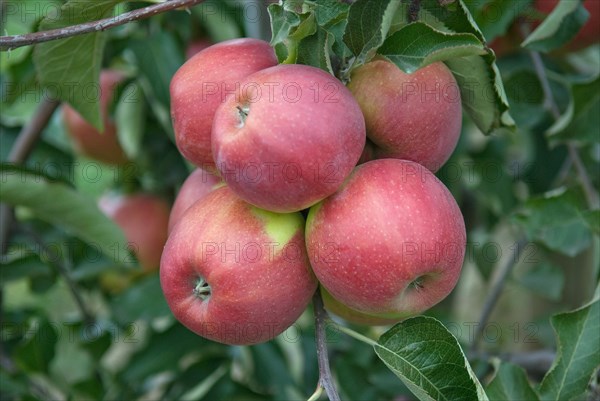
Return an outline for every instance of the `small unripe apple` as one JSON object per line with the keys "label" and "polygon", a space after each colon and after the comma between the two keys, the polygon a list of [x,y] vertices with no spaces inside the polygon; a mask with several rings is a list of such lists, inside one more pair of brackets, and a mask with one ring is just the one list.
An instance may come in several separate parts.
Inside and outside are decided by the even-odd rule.
{"label": "small unripe apple", "polygon": [[124,79],[123,73],[113,70],[103,70],[100,75],[99,95],[100,109],[104,127],[104,131],[100,132],[83,118],[83,117],[68,104],[63,105],[62,115],[66,130],[72,139],[75,151],[96,160],[110,164],[121,164],[127,162],[127,158],[118,140],[116,126],[109,113],[110,108],[116,86]]}
{"label": "small unripe apple", "polygon": [[448,295],[458,280],[464,258],[466,242],[465,226],[461,212],[450,192],[428,169],[414,162],[396,159],[381,159],[368,162],[357,167],[349,178],[336,193],[310,209],[307,221],[306,236],[309,257],[315,274],[323,287],[339,302],[356,311],[391,320],[398,320],[421,313],[430,308]]}
{"label": "small unripe apple", "polygon": [[171,112],[177,147],[185,158],[199,167],[214,171],[214,163],[211,151],[211,133],[214,114],[218,106],[225,100],[226,96],[238,90],[240,81],[249,75],[262,69],[276,65],[278,61],[269,43],[261,40],[245,38],[221,42],[204,49],[188,60],[180,67],[173,77],[170,84],[171,104]]}
{"label": "small unripe apple", "polygon": [[183,215],[186,210],[193,204],[205,196],[222,183],[220,178],[201,168],[197,168],[185,180],[178,193],[170,213],[168,232],[171,232],[173,228]]}
{"label": "small unripe apple", "polygon": [[356,69],[351,76],[351,81],[348,86],[360,105],[366,122],[367,136],[377,147],[375,154],[376,158],[394,158],[412,160],[435,172],[447,161],[455,148],[460,135],[462,123],[462,109],[459,88],[455,79],[448,67],[441,62],[433,63],[410,74],[405,73],[392,63],[384,59],[376,59]]}
{"label": "small unripe apple", "polygon": [[159,197],[148,194],[123,195],[109,194],[99,199],[99,208],[122,229],[128,242],[144,271],[150,271],[158,269],[163,248],[167,239],[169,214],[170,212],[168,203]]}
{"label": "small unripe apple", "polygon": [[305,309],[317,287],[317,282],[310,268],[304,242],[304,219],[300,213],[278,214],[259,209],[243,201],[227,185],[216,189],[190,207],[170,234],[162,256],[160,272],[161,285],[168,304],[175,317],[190,330],[206,338],[226,344],[255,344],[270,340],[292,325]]}
{"label": "small unripe apple", "polygon": [[239,95],[228,97],[215,114],[212,136],[213,156],[222,178],[241,198],[258,207],[277,212],[291,212],[305,209],[335,192],[357,163],[365,144],[365,123],[359,105],[344,85],[336,78],[320,69],[304,65],[279,65],[252,74],[242,81]]}

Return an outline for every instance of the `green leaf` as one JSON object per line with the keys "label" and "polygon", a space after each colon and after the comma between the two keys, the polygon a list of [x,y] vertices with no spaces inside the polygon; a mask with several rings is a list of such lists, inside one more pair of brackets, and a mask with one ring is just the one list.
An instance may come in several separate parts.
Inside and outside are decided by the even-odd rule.
{"label": "green leaf", "polygon": [[297,62],[299,46],[303,39],[317,33],[317,26],[315,14],[311,11],[300,13],[291,10],[292,6],[286,3],[286,5],[279,5],[273,4],[268,7],[271,20],[272,34],[271,44],[275,49],[278,59],[282,63],[292,64]]}
{"label": "green leaf", "polygon": [[124,293],[120,294],[111,300],[111,305],[115,319],[122,324],[130,323],[139,319],[152,319],[158,317],[170,316],[171,312],[163,296],[158,275],[152,275],[146,277],[127,289]]}
{"label": "green leaf", "polygon": [[421,401],[478,401],[488,400],[482,387],[472,370],[456,338],[436,319],[424,316],[420,316],[400,322],[382,335],[374,347],[377,354],[383,361]]}
{"label": "green leaf", "polygon": [[487,387],[486,391],[490,401],[520,400],[525,401],[539,401],[539,397],[531,386],[528,380],[525,372],[521,367],[508,363],[502,363],[499,368],[494,378]]}
{"label": "green leaf", "polygon": [[499,36],[503,36],[509,29],[511,25],[523,12],[529,6],[530,0],[511,1],[501,0],[489,0],[484,3],[477,2],[476,5],[483,5],[473,14],[477,23],[488,43]]}
{"label": "green leaf", "polygon": [[133,82],[124,88],[116,107],[115,117],[118,139],[129,159],[133,160],[138,156],[145,127],[145,105],[142,94],[142,90],[139,84]]}
{"label": "green leaf", "polygon": [[318,26],[326,26],[335,21],[340,19],[341,16],[345,16],[348,12],[349,8],[349,5],[343,2],[336,0],[320,0],[314,3],[314,11],[316,18]]}
{"label": "green leaf", "polygon": [[423,20],[431,25],[437,21],[441,26],[436,28],[440,29],[442,27],[451,32],[464,33],[470,33],[474,35],[483,43],[485,39],[481,31],[475,22],[468,9],[462,0],[450,2],[446,5],[441,5],[439,0],[422,0],[419,15],[419,20]]}
{"label": "green leaf", "polygon": [[542,87],[538,77],[535,72],[528,68],[523,68],[508,72],[504,69],[504,83],[507,97],[511,107],[511,114],[515,119],[522,130],[525,127],[535,127],[538,123],[545,118],[544,107],[544,95]]}
{"label": "green leaf", "polygon": [[237,12],[241,14],[240,10],[233,10],[226,2],[220,1],[205,1],[198,6],[190,8],[194,18],[201,22],[202,27],[206,29],[208,35],[215,43],[238,38],[243,36],[242,32],[234,17]]}
{"label": "green leaf", "polygon": [[597,210],[594,210],[583,212],[583,216],[586,222],[586,223],[592,232],[597,235],[600,235],[600,209],[595,209]]}
{"label": "green leaf", "polygon": [[462,34],[458,33],[452,34],[439,31],[424,23],[417,22],[405,26],[387,38],[377,53],[386,57],[404,71],[410,73],[433,62],[442,61],[452,58],[487,54],[482,44],[473,34],[467,33]]}
{"label": "green leaf", "polygon": [[572,199],[570,193],[566,192],[552,192],[542,197],[529,199],[525,205],[525,210],[516,215],[516,219],[523,227],[529,240],[539,242],[551,249],[573,257],[591,245],[591,231],[578,208],[576,201]]}
{"label": "green leaf", "polygon": [[297,63],[301,64],[314,66],[322,69],[334,75],[330,54],[332,44],[335,39],[333,35],[323,28],[318,27],[317,32],[301,41],[298,47],[297,59]]}
{"label": "green leaf", "polygon": [[300,24],[300,18],[296,13],[285,10],[282,5],[272,4],[268,6],[270,18],[272,34],[271,43],[276,52],[279,62],[282,62],[288,58],[289,52],[287,48],[287,41],[291,31]]}
{"label": "green leaf", "polygon": [[566,141],[574,141],[583,144],[587,144],[599,141],[598,132],[598,128],[600,125],[600,113],[597,112],[600,108],[600,74],[591,80],[587,81],[574,83],[571,88],[571,100],[567,109],[564,113],[547,132],[550,141],[554,144]]}
{"label": "green leaf", "polygon": [[[100,112],[99,99],[99,77],[106,37],[104,32],[94,32],[86,34],[37,44],[34,49],[33,58],[40,83],[50,91],[53,97],[69,103],[89,122],[99,130],[103,131],[103,124]],[[124,0],[71,0],[63,5],[58,16],[48,17],[42,20],[39,27],[39,31],[62,28],[108,17],[112,13],[114,6]]]}
{"label": "green leaf", "polygon": [[446,64],[454,74],[460,90],[463,109],[484,134],[491,134],[500,129],[514,129],[514,122],[508,112],[509,108],[500,74],[491,56],[471,56],[446,60]]}
{"label": "green leaf", "polygon": [[562,294],[565,279],[562,268],[548,261],[542,261],[541,263],[537,263],[527,269],[523,272],[517,275],[517,282],[537,294],[551,300],[559,301]]}
{"label": "green leaf", "polygon": [[[491,134],[505,129],[514,130],[515,124],[508,112],[509,107],[501,77],[495,63],[495,58],[491,53],[485,55],[461,57],[448,59],[445,62],[452,71],[460,88],[463,108],[480,130],[485,134]],[[419,15],[419,21],[423,21],[442,32],[468,34],[474,35],[482,44],[486,41],[484,37],[467,8],[462,1],[451,2],[444,6],[437,0],[422,0]]]}
{"label": "green leaf", "polygon": [[585,23],[589,17],[589,12],[583,7],[583,1],[580,0],[576,1],[560,1],[550,14],[525,40],[521,45],[528,49],[546,52],[559,48],[574,38],[579,30]]}
{"label": "green leaf", "polygon": [[558,314],[551,318],[551,322],[556,334],[558,346],[557,355],[551,368],[542,381],[539,388],[539,392],[543,401],[558,400],[571,400],[579,396],[585,391],[590,380],[600,365],[600,341],[598,341],[598,333],[600,333],[600,301],[597,295],[592,302],[585,306],[574,311]]}
{"label": "green leaf", "polygon": [[54,325],[45,320],[34,321],[26,332],[30,335],[24,339],[17,347],[15,351],[15,358],[17,363],[23,370],[27,371],[46,372],[55,354],[55,350],[58,339],[58,335]]}
{"label": "green leaf", "polygon": [[49,181],[47,178],[21,169],[16,169],[9,165],[3,163],[0,168],[2,187],[0,194],[0,200],[14,206],[23,206],[28,208],[39,218],[69,231],[117,262],[119,262],[117,249],[125,249],[126,241],[122,230],[99,210],[94,200],[79,193],[63,183]]}
{"label": "green leaf", "polygon": [[[39,276],[44,277],[51,276],[53,272],[49,266],[41,260],[39,255],[31,253],[9,261],[5,261],[5,257],[2,257],[2,262],[0,265],[0,280],[4,283],[21,279],[28,277],[35,277]],[[9,248],[8,255],[10,256],[11,251]],[[18,251],[23,253],[23,248]]]}
{"label": "green leaf", "polygon": [[[178,369],[180,359],[189,354],[195,350],[204,349],[206,351],[208,341],[190,331],[186,328],[179,324],[175,324],[163,332],[159,333],[153,333],[146,347],[139,350],[123,372],[123,378],[129,382],[138,382],[144,380],[153,374],[163,371],[174,371]],[[133,334],[133,338],[129,339],[130,342],[135,341],[139,334]],[[131,320],[131,328],[136,329],[138,325]]]}
{"label": "green leaf", "polygon": [[170,93],[169,88],[170,80],[178,69],[184,62],[182,54],[177,49],[177,43],[172,33],[159,31],[154,33],[143,39],[129,41],[129,45],[135,54],[137,65],[144,77],[148,79],[151,84],[153,92],[160,102],[168,107],[170,103]]}
{"label": "green leaf", "polygon": [[184,61],[181,53],[177,49],[177,42],[171,33],[159,31],[143,39],[129,41],[129,45],[134,54],[141,73],[137,81],[143,91],[144,95],[151,107],[153,116],[157,119],[163,129],[169,134],[170,138],[174,141],[174,134],[170,114],[170,96],[169,85],[172,77]]}
{"label": "green leaf", "polygon": [[378,47],[384,42],[390,27],[395,12],[399,5],[400,1],[390,0],[358,0],[349,7],[348,20],[343,38],[344,42],[356,57],[359,64],[366,61],[373,56]]}

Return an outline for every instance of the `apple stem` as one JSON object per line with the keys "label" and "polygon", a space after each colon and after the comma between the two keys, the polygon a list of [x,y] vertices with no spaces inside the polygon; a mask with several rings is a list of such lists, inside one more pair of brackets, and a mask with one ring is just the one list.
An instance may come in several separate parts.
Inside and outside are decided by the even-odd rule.
{"label": "apple stem", "polygon": [[324,388],[319,384],[317,387],[317,388],[313,394],[306,400],[308,401],[317,401],[321,396],[323,392]]}
{"label": "apple stem", "polygon": [[196,283],[195,287],[193,291],[194,295],[202,300],[205,300],[209,298],[211,294],[211,288],[210,286],[203,277],[199,277]]}
{"label": "apple stem", "polygon": [[378,346],[378,343],[374,340],[359,333],[347,327],[339,325],[336,325],[336,329],[362,342],[372,346],[374,347]]}
{"label": "apple stem", "polygon": [[315,334],[319,372],[319,379],[317,388],[314,394],[308,399],[314,399],[315,395],[321,392],[319,388],[324,389],[330,401],[340,401],[340,397],[334,384],[330,368],[327,348],[326,331],[326,324],[331,321],[324,307],[321,295],[318,288],[313,297],[313,304],[315,320]]}

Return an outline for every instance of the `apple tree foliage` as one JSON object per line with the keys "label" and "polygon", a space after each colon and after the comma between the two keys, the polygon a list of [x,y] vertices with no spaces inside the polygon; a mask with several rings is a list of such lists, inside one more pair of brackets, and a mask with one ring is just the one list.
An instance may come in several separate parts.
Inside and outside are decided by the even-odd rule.
{"label": "apple tree foliage", "polygon": [[[437,174],[454,194],[464,214],[469,240],[463,275],[451,297],[427,313],[386,328],[355,327],[336,320],[327,323],[327,340],[334,380],[342,399],[451,400],[592,400],[599,396],[600,334],[600,214],[597,194],[600,180],[600,51],[597,44],[578,52],[568,52],[569,43],[590,17],[582,1],[562,1],[546,19],[527,0],[355,0],[292,0],[267,6],[262,3],[208,0],[188,11],[172,11],[110,29],[0,52],[1,201],[14,207],[14,221],[2,242],[0,273],[0,391],[3,399],[133,399],[280,400],[307,399],[319,379],[311,310],[276,340],[250,347],[228,347],[197,337],[174,320],[162,296],[157,274],[135,275],[139,268],[120,229],[97,209],[96,199],[107,190],[155,192],[172,200],[190,169],[175,147],[169,112],[169,81],[184,60],[185,45],[199,35],[217,41],[244,36],[269,38],[281,62],[314,65],[347,82],[353,69],[376,57],[385,57],[407,73],[441,60],[453,71],[461,91],[464,114],[463,135],[451,159]],[[127,76],[112,105],[121,144],[132,162],[118,167],[101,164],[73,152],[57,111],[52,117],[25,163],[9,163],[9,154],[22,127],[31,121],[43,100],[67,101],[97,128],[102,124],[96,89],[100,68],[120,68]],[[24,34],[94,21],[155,3],[112,0],[11,0],[1,3],[1,34]],[[503,42],[510,50],[494,53],[489,44]],[[491,304],[493,314],[481,314]]]}

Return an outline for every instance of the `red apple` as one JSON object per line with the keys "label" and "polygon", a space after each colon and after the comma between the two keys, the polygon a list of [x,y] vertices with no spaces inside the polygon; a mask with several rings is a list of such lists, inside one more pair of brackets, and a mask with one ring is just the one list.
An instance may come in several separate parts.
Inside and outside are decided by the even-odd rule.
{"label": "red apple", "polygon": [[335,194],[311,208],[307,221],[306,238],[311,265],[322,286],[337,300],[351,309],[390,320],[401,319],[421,313],[446,297],[454,287],[459,277],[464,257],[466,242],[465,226],[461,212],[450,192],[428,169],[414,162],[396,159],[382,159],[368,162],[357,167],[351,176]]}
{"label": "red apple", "polygon": [[200,38],[190,42],[186,48],[186,60],[189,59],[201,51],[213,45],[213,44],[214,43],[207,39]]}
{"label": "red apple", "polygon": [[244,38],[221,42],[199,52],[180,67],[173,77],[170,84],[171,104],[171,113],[177,146],[184,157],[196,165],[205,169],[214,170],[214,163],[211,151],[211,132],[214,114],[217,108],[224,100],[228,94],[235,92],[239,85],[240,80],[257,71],[278,64],[273,50],[268,43],[260,40]]}
{"label": "red apple", "polygon": [[304,219],[300,213],[278,214],[256,208],[243,201],[227,187],[223,186],[213,191],[190,207],[170,235],[162,256],[160,274],[161,284],[166,300],[176,318],[189,329],[203,337],[226,344],[254,344],[270,340],[293,324],[307,306],[317,286],[317,282],[310,268],[304,242]]}
{"label": "red apple", "polygon": [[100,75],[100,79],[99,94],[100,108],[104,126],[104,131],[100,132],[83,118],[83,117],[68,104],[63,105],[62,115],[66,130],[72,139],[75,150],[79,153],[96,160],[110,164],[121,164],[127,162],[126,156],[118,140],[116,126],[109,114],[109,108],[113,99],[114,91],[116,87],[124,78],[123,74],[114,70],[103,70]]}
{"label": "red apple", "polygon": [[99,201],[99,206],[101,210],[121,227],[134,253],[145,271],[155,270],[159,267],[162,251],[167,239],[167,235],[169,215],[169,204],[161,198],[148,194],[138,194],[126,196],[113,194],[109,194],[102,197]]}
{"label": "red apple", "polygon": [[197,168],[190,174],[181,187],[176,198],[171,211],[169,220],[168,231],[171,232],[173,228],[188,208],[198,200],[202,198],[212,191],[217,186],[222,182],[220,178],[200,168]]}
{"label": "red apple", "polygon": [[[600,1],[596,0],[586,0],[583,4],[585,9],[591,14],[585,24],[578,33],[565,47],[569,50],[579,50],[589,46],[600,41]],[[545,14],[550,14],[558,3],[558,0],[536,0],[534,6],[537,10]]]}
{"label": "red apple", "polygon": [[276,212],[291,212],[305,209],[335,192],[359,160],[365,143],[365,124],[359,105],[343,84],[333,76],[317,68],[303,65],[279,65],[258,72],[247,77],[241,84],[239,95],[229,97],[216,112],[213,126],[212,141],[214,160],[224,181],[242,198],[253,205]]}
{"label": "red apple", "polygon": [[411,74],[406,74],[391,62],[383,59],[376,59],[356,69],[352,74],[348,87],[357,99],[364,114],[368,138],[378,147],[376,154],[376,158],[395,158],[415,161],[435,172],[447,161],[456,146],[461,132],[462,112],[460,93],[456,80],[449,69],[441,62],[433,63]]}

